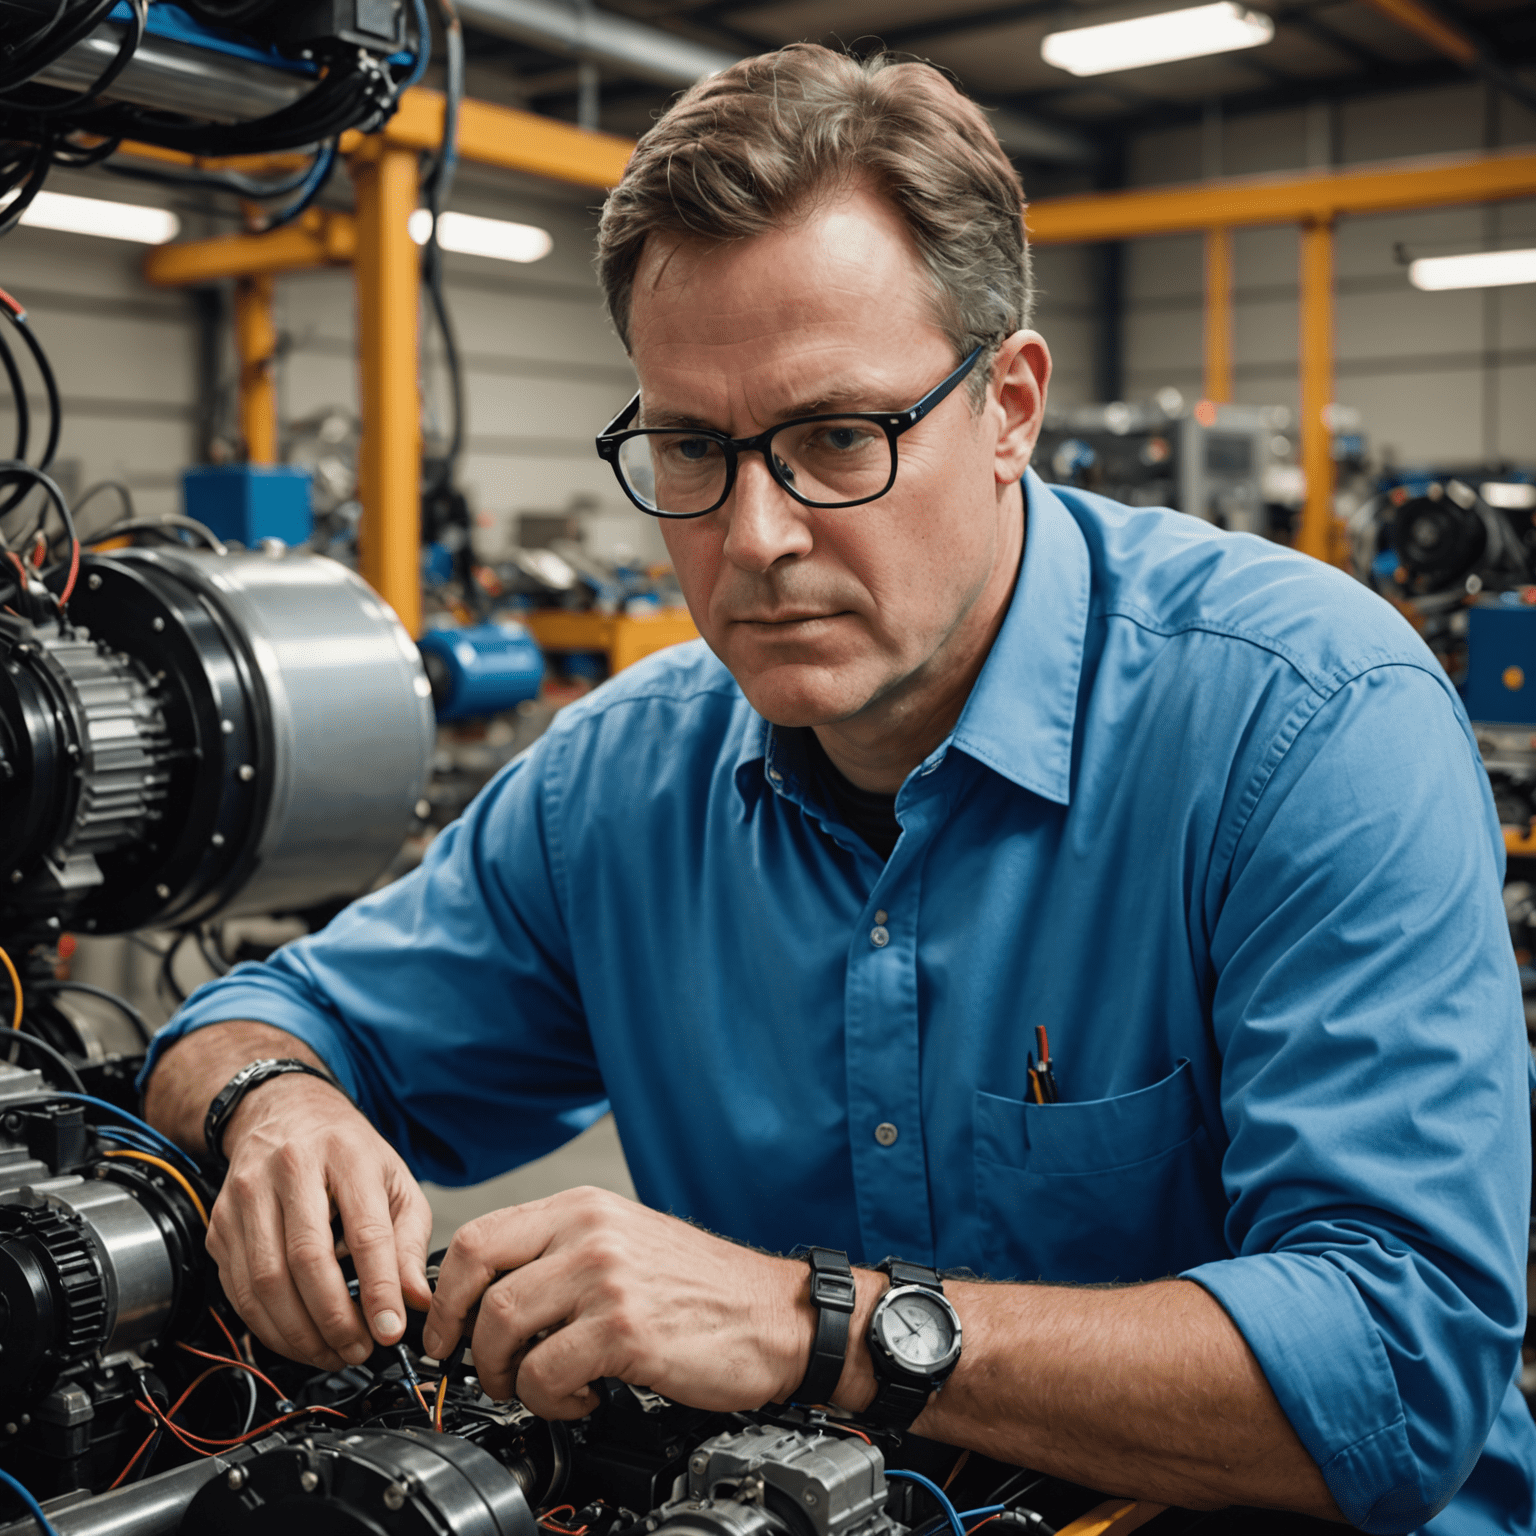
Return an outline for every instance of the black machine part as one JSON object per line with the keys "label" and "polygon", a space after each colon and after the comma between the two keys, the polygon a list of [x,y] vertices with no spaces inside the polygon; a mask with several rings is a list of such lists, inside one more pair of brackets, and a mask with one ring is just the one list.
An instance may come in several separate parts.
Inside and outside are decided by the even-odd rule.
{"label": "black machine part", "polygon": [[406,1429],[367,1429],[348,1434],[313,1434],[294,1438],[205,1484],[190,1504],[180,1528],[182,1536],[351,1536],[539,1536],[538,1527],[517,1478],[484,1449],[458,1437]]}
{"label": "black machine part", "polygon": [[1421,493],[1397,502],[1390,518],[1390,543],[1399,560],[1405,586],[1414,595],[1425,595],[1461,586],[1474,574],[1486,585],[1502,571],[1514,582],[1526,576],[1523,554],[1506,520],[1461,480],[1451,479],[1429,483]]}
{"label": "black machine part", "polygon": [[0,911],[13,928],[57,915],[85,932],[109,933],[203,920],[219,911],[300,911],[365,890],[401,846],[425,782],[433,735],[431,692],[415,647],[394,616],[357,577],[335,562],[303,554],[214,554],[176,548],[144,548],[85,558],[66,626],[0,622]]}
{"label": "black machine part", "polygon": [[49,1391],[65,1373],[89,1360],[147,1346],[183,1331],[205,1303],[206,1263],[200,1222],[179,1186],[150,1164],[105,1158],[87,1133],[79,1104],[50,1097],[35,1072],[0,1065],[0,1387],[8,1405],[31,1403]]}

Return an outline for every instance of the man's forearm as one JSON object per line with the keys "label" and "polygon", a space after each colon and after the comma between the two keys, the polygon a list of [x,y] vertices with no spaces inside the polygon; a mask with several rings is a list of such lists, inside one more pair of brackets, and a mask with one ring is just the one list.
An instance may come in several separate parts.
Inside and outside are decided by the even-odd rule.
{"label": "man's forearm", "polygon": [[273,1026],[249,1021],[237,1021],[200,1028],[173,1045],[158,1063],[145,1092],[145,1113],[147,1120],[193,1154],[200,1156],[205,1152],[203,1125],[211,1102],[237,1071],[248,1063],[265,1058],[291,1058],[328,1070],[325,1063],[300,1039]]}
{"label": "man's forearm", "polygon": [[[914,1432],[1113,1493],[1187,1508],[1249,1504],[1342,1519],[1321,1475],[1286,1418],[1246,1342],[1220,1305],[1195,1283],[1175,1280],[1118,1289],[945,1283],[964,1326],[964,1353],[955,1374],[914,1424]],[[859,1271],[859,1300],[850,1335],[849,1359],[835,1398],[840,1406],[861,1409],[873,1398],[875,1383],[863,1341],[870,1314],[886,1282],[879,1276]]]}

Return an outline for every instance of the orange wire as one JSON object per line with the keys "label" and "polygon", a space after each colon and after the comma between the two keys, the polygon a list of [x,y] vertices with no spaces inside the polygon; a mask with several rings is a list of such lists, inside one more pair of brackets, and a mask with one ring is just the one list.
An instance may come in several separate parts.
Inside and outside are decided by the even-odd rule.
{"label": "orange wire", "polygon": [[12,984],[14,998],[11,1025],[12,1030],[20,1030],[23,1012],[23,995],[21,983],[17,969],[7,952],[0,947],[0,961]]}
{"label": "orange wire", "polygon": [[281,1401],[286,1397],[282,1390],[257,1368],[239,1359],[232,1360],[196,1348],[178,1340],[177,1347],[185,1352],[224,1366],[230,1366],[247,1371],[269,1388]]}
{"label": "orange wire", "polygon": [[136,1150],[108,1150],[103,1155],[109,1158],[122,1158],[141,1161],[155,1166],[173,1178],[187,1195],[206,1229],[209,1225],[209,1216],[201,1200],[186,1177],[170,1163],[154,1155]]}

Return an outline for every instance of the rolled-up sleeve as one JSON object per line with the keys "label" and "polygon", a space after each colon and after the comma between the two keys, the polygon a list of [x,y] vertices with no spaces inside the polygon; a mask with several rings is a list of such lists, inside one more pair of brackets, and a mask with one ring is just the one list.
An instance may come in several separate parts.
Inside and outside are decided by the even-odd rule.
{"label": "rolled-up sleeve", "polygon": [[153,1045],[142,1082],[168,1046],[196,1029],[222,1021],[252,1020],[280,1027],[310,1045],[419,1176],[448,1184],[475,1183],[551,1150],[592,1122],[605,1109],[604,1092],[572,971],[557,855],[548,832],[550,764],[567,746],[559,725],[488,785],[462,818],[435,839],[417,871],[348,907],[321,932],[288,945],[263,964],[246,964],[198,990]]}
{"label": "rolled-up sleeve", "polygon": [[1222,1304],[1253,1350],[1281,1405],[1347,1518],[1369,1532],[1414,1530],[1450,1501],[1477,1461],[1517,1370],[1523,1325],[1530,1173],[1530,1056],[1500,894],[1502,853],[1499,829],[1469,729],[1441,683],[1413,666],[1381,666],[1298,708],[1233,818],[1233,844],[1222,889],[1212,893],[1212,1014],[1222,1066],[1228,1240],[1236,1256],[1188,1272]]}

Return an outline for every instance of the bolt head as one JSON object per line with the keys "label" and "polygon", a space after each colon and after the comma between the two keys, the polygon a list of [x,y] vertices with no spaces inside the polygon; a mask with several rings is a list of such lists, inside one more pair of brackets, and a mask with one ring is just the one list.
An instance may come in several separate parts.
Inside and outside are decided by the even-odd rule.
{"label": "bolt head", "polygon": [[99,573],[92,572],[87,579],[87,584],[90,590],[99,590],[102,584],[102,579]]}
{"label": "bolt head", "polygon": [[249,782],[255,778],[255,770],[253,766],[249,764],[243,764],[238,767],[237,774],[238,778],[243,782]]}
{"label": "bolt head", "polygon": [[804,1501],[807,1505],[813,1506],[817,1504],[818,1500],[817,1492],[808,1488],[803,1495]]}
{"label": "bolt head", "polygon": [[18,869],[13,869],[10,874],[9,878],[11,884],[19,884],[23,878],[22,872]]}
{"label": "bolt head", "polygon": [[155,893],[158,898],[162,900],[168,899],[171,894],[169,886],[163,883],[155,885]]}
{"label": "bolt head", "polygon": [[320,1479],[317,1473],[312,1470],[306,1470],[301,1473],[300,1480],[300,1486],[305,1493],[314,1493],[320,1484]]}
{"label": "bolt head", "polygon": [[385,1507],[392,1511],[397,1511],[403,1507],[406,1496],[406,1491],[398,1482],[392,1482],[384,1488],[382,1497]]}
{"label": "bolt head", "polygon": [[165,622],[163,617],[156,616],[152,622],[152,628],[156,633],[163,632],[165,628]]}
{"label": "bolt head", "polygon": [[246,1479],[245,1471],[239,1467],[232,1467],[227,1474],[226,1481],[227,1486],[233,1491],[237,1491],[244,1486]]}

